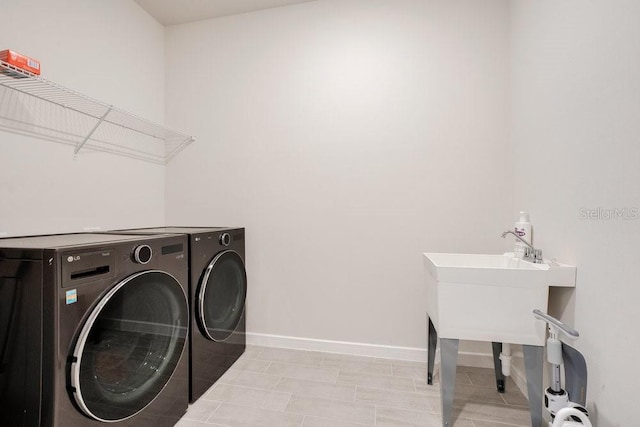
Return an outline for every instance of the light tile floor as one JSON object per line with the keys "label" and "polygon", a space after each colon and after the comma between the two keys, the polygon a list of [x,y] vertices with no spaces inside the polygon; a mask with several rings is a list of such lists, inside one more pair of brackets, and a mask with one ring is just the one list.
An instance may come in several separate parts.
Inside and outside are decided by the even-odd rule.
{"label": "light tile floor", "polygon": [[[248,346],[244,354],[207,393],[191,406],[177,427],[355,427],[370,426],[389,427],[404,426],[441,427],[439,386],[437,375],[432,386],[426,384],[426,364],[422,363],[266,347]],[[518,427],[530,425],[527,402],[512,380],[508,378],[506,394],[499,394],[495,388],[494,370],[458,366],[454,404],[454,427]]]}

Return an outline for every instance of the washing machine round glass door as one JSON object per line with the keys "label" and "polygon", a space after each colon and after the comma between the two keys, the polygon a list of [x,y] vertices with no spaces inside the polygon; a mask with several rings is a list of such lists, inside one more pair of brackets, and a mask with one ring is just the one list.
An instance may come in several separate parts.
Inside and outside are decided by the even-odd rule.
{"label": "washing machine round glass door", "polygon": [[129,418],[144,409],[162,390],[173,374],[184,349],[188,327],[188,307],[185,293],[179,282],[172,276],[164,272],[152,270],[134,274],[111,288],[94,307],[78,336],[74,351],[70,372],[72,390],[77,405],[87,416],[100,421],[111,422]]}
{"label": "washing machine round glass door", "polygon": [[239,254],[231,250],[227,250],[217,254],[205,269],[198,287],[196,303],[197,309],[197,318],[200,329],[204,336],[211,340],[219,342],[227,340],[235,330],[242,316],[244,310],[247,288],[246,273],[244,263]]}

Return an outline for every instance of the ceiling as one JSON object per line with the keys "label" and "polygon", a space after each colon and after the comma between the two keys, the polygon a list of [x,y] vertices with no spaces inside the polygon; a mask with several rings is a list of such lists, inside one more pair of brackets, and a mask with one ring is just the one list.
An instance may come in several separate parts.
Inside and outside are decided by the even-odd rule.
{"label": "ceiling", "polygon": [[134,0],[160,23],[166,26],[238,14],[312,1],[315,0]]}

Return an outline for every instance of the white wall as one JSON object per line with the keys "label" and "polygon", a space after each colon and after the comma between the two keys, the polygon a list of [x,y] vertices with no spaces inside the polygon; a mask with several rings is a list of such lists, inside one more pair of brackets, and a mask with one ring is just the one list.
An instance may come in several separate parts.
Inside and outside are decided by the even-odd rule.
{"label": "white wall", "polygon": [[[589,401],[599,427],[636,425],[634,382],[639,372],[634,360],[640,345],[634,326],[639,323],[636,250],[640,219],[585,219],[581,209],[639,209],[638,170],[640,118],[639,4],[635,2],[522,1],[498,1],[322,1],[168,28],[166,64],[163,29],[132,1],[4,0],[0,5],[2,45],[41,59],[45,77],[153,120],[164,121],[165,65],[168,124],[195,133],[200,140],[175,159],[167,169],[166,207],[167,223],[240,225],[248,227],[249,330],[259,333],[424,348],[424,293],[421,251],[500,251],[505,245],[496,237],[521,208],[531,211],[537,245],[549,256],[578,265],[578,290],[559,293],[551,310],[582,332],[577,346],[586,354],[590,368]],[[164,168],[105,154],[83,155],[74,161],[69,147],[2,132],[0,136],[0,232],[14,235],[162,224],[164,217]]]}
{"label": "white wall", "polygon": [[[513,107],[513,138],[515,187],[514,211],[525,208],[531,212],[537,245],[544,250],[544,256],[575,264],[579,268],[575,293],[563,293],[553,310],[582,334],[576,345],[586,356],[589,369],[588,399],[597,427],[636,426],[639,418],[637,383],[640,373],[637,361],[640,350],[640,335],[637,330],[640,320],[639,264],[637,259],[640,219],[631,210],[640,208],[640,170],[638,166],[640,125],[640,4],[636,1],[597,2],[544,0],[535,2],[523,0],[514,2],[512,7]],[[603,209],[626,209],[630,219],[607,219]],[[584,219],[583,209],[599,209],[601,219]]]}
{"label": "white wall", "polygon": [[325,0],[167,28],[167,119],[178,127],[191,130],[199,139],[167,167],[167,222],[176,224],[235,225],[247,227],[247,259],[250,284],[248,326],[251,332],[318,339],[425,348],[425,291],[422,251],[499,252],[505,247],[499,235],[510,221],[511,191],[508,182],[508,5],[507,1]]}
{"label": "white wall", "polygon": [[[42,76],[67,87],[161,123],[164,118],[164,29],[131,0],[102,0],[89,2],[80,0],[1,0],[0,5],[2,49],[9,48],[39,59],[42,64]],[[82,154],[74,161],[72,147],[0,131],[0,233],[13,235],[81,231],[86,227],[110,228],[162,224],[164,220],[164,167],[107,154]]]}

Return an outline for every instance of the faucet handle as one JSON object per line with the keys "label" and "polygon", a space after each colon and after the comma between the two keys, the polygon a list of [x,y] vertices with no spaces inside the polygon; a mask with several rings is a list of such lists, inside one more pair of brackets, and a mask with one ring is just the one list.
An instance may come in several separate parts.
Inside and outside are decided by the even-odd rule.
{"label": "faucet handle", "polygon": [[529,261],[536,263],[543,263],[542,252],[540,249],[529,248],[531,247],[525,247],[524,249],[523,258]]}
{"label": "faucet handle", "polygon": [[534,262],[542,263],[543,261],[542,253],[541,249],[535,249],[534,252],[533,256],[534,258]]}

